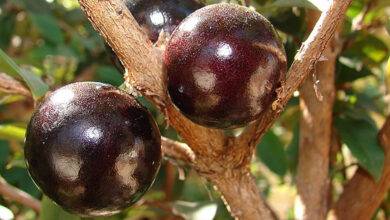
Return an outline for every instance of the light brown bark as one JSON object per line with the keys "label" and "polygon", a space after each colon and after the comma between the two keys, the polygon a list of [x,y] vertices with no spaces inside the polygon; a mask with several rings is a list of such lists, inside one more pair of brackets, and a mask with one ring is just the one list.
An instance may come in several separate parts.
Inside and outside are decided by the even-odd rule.
{"label": "light brown bark", "polygon": [[[262,201],[260,193],[256,184],[253,177],[247,168],[241,168],[243,169],[226,170],[226,172],[211,176],[209,178],[219,192],[226,192],[221,196],[226,206],[231,213],[235,213],[235,217],[239,219],[255,219],[254,216],[258,219],[268,219],[272,214],[265,203]],[[262,207],[253,206],[250,204],[258,204],[262,206]],[[245,212],[241,211],[244,206],[245,208]],[[244,188],[241,186],[246,186]]]}
{"label": "light brown bark", "polygon": [[[326,215],[328,210],[329,170],[329,156],[332,133],[332,118],[335,93],[335,82],[336,46],[335,37],[333,37],[322,55],[327,60],[318,62],[314,69],[312,77],[309,76],[300,88],[300,106],[301,110],[299,156],[297,172],[297,189],[298,193],[295,205],[295,219],[314,219],[319,220],[326,219]],[[308,22],[307,27],[310,31],[315,25],[314,21],[320,14],[316,11],[309,10],[307,13]]]}
{"label": "light brown bark", "polygon": [[375,182],[373,178],[365,171],[361,168],[358,169],[354,175],[345,186],[342,194],[334,207],[334,212],[330,215],[330,219],[349,220],[369,220],[373,215],[383,200],[390,187],[390,117],[388,117],[379,134],[379,140],[385,153],[385,158],[384,167],[381,178],[378,182]]}
{"label": "light brown bark", "polygon": [[135,89],[140,92],[157,106],[165,114],[170,125],[175,128],[191,149],[195,156],[190,165],[202,176],[214,183],[225,199],[234,217],[247,220],[256,219],[273,219],[271,212],[259,194],[252,176],[247,171],[257,140],[265,131],[279,114],[293,93],[309,72],[310,66],[314,65],[319,58],[326,44],[334,32],[333,26],[342,20],[345,11],[351,0],[334,0],[329,10],[324,13],[312,35],[301,49],[284,86],[279,92],[279,98],[273,108],[268,111],[265,118],[270,117],[270,119],[262,120],[259,126],[252,127],[253,131],[248,137],[241,137],[237,139],[225,136],[221,130],[205,128],[193,123],[184,117],[172,104],[167,96],[165,85],[165,78],[162,66],[160,53],[156,50],[128,11],[121,0],[79,0],[81,7],[84,11],[96,30],[100,32],[122,61],[127,70],[126,81]]}

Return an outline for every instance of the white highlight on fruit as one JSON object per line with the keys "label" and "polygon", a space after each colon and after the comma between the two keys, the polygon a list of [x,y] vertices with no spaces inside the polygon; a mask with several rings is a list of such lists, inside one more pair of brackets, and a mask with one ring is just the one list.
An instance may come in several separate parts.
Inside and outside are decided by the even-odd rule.
{"label": "white highlight on fruit", "polygon": [[97,127],[89,127],[89,128],[85,130],[85,135],[88,139],[90,141],[96,143],[98,143],[101,139],[103,135],[103,133],[101,129]]}
{"label": "white highlight on fruit", "polygon": [[193,77],[194,75],[195,82],[198,87],[199,88],[203,91],[208,92],[206,91],[211,91],[215,86],[216,82],[216,78],[214,74],[211,72],[206,70],[200,69],[195,69],[194,72]]}
{"label": "white highlight on fruit", "polygon": [[223,42],[219,44],[217,50],[216,48],[216,53],[218,57],[226,59],[230,58],[232,56],[233,50],[229,44]]}
{"label": "white highlight on fruit", "polygon": [[66,89],[62,89],[58,90],[52,95],[50,99],[53,104],[56,105],[61,105],[61,104],[65,105],[70,103],[73,99],[75,95],[73,91],[70,89],[64,88]]}
{"label": "white highlight on fruit", "polygon": [[163,25],[165,20],[164,15],[161,11],[157,9],[158,10],[154,10],[150,15],[150,19],[153,24],[157,26]]}
{"label": "white highlight on fruit", "polygon": [[190,32],[196,27],[200,20],[198,17],[193,17],[189,19],[182,23],[182,25],[180,25],[180,29],[183,31]]}

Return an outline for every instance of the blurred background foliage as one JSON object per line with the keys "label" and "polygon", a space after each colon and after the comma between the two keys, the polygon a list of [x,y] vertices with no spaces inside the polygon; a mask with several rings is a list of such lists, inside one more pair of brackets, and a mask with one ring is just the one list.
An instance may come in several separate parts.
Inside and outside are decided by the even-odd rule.
{"label": "blurred background foliage", "polygon": [[[20,91],[11,91],[6,89],[6,85],[0,86],[0,176],[9,183],[41,201],[42,208],[40,214],[26,207],[0,196],[0,219],[68,219],[81,219],[67,213],[43,196],[31,180],[26,169],[23,156],[23,145],[25,129],[34,107],[34,100],[44,95],[47,90],[51,90],[74,81],[99,81],[118,86],[123,83],[122,74],[116,70],[105,50],[103,42],[82,13],[76,0],[0,0],[0,83],[15,83],[20,86]],[[380,178],[384,156],[376,138],[379,129],[385,118],[390,112],[390,0],[353,0],[344,23],[342,49],[337,62],[337,74],[336,78],[337,98],[334,113],[334,125],[342,144],[341,151],[336,154],[331,165],[332,197],[337,198],[341,191],[343,185],[359,165],[365,169],[376,179]],[[218,194],[208,183],[186,167],[165,161],[154,185],[140,203],[115,216],[95,219],[175,219],[179,216],[194,220],[221,219],[231,219]],[[295,183],[299,138],[299,94],[297,91],[282,116],[265,136],[257,148],[258,157],[253,159],[251,169],[263,194],[283,219],[293,219],[293,201],[296,194]],[[283,41],[290,65],[295,54],[306,35],[306,10],[323,10],[327,1],[315,0],[250,0],[234,2],[238,4],[247,3],[268,18],[277,29]],[[160,127],[162,135],[177,140],[181,140],[172,128],[167,128],[163,116],[149,103],[140,96],[140,101],[151,110]],[[390,219],[390,198],[389,196],[377,211],[376,219]],[[205,4],[220,2],[216,0],[205,0]],[[32,96],[24,90],[25,86],[31,90]]]}

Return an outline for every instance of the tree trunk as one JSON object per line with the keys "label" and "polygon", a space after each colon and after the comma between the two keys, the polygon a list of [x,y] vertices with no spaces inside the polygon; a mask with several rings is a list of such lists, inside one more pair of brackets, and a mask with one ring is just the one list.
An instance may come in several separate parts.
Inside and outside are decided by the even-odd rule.
{"label": "tree trunk", "polygon": [[[335,71],[336,55],[334,51],[335,45],[334,37],[329,43],[323,55],[327,60],[318,62],[314,69],[313,76],[308,78],[301,87],[300,92],[300,106],[302,114],[300,121],[300,138],[299,159],[297,173],[297,186],[298,194],[295,205],[295,217],[298,219],[313,219],[320,220],[325,219],[328,210],[329,170],[329,155],[332,133],[332,117],[335,92]],[[308,29],[310,30],[314,27],[315,21],[319,16],[319,12],[310,10],[307,14],[308,20]]]}

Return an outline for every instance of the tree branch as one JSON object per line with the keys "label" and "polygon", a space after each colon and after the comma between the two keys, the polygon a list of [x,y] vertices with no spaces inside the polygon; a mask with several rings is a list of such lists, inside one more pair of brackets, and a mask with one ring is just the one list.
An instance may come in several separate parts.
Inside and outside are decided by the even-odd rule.
{"label": "tree branch", "polygon": [[[328,210],[329,172],[329,155],[332,138],[332,128],[333,108],[335,93],[335,69],[338,47],[336,40],[338,34],[336,30],[335,36],[331,39],[323,54],[326,60],[318,62],[314,69],[312,77],[309,76],[304,82],[300,89],[300,104],[301,110],[299,156],[297,171],[297,189],[298,193],[295,205],[295,217],[298,219],[326,219],[326,215]],[[307,19],[307,27],[310,31],[315,25],[314,20],[320,16],[319,12],[313,10],[309,10],[306,15]]]}
{"label": "tree branch", "polygon": [[9,184],[1,177],[0,178],[0,195],[4,196],[4,198],[17,202],[27,207],[31,208],[37,212],[40,212],[41,208],[40,202],[25,192],[18,189]]}
{"label": "tree branch", "polygon": [[390,187],[390,115],[382,128],[378,136],[382,147],[385,153],[385,158],[384,167],[381,178],[378,182],[375,182],[369,174],[361,168],[358,169],[354,175],[345,186],[343,192],[334,207],[334,211],[329,218],[350,220],[348,219],[359,220],[371,219],[388,191]]}
{"label": "tree branch", "polygon": [[295,59],[287,74],[286,80],[278,92],[278,98],[272,105],[263,115],[260,119],[248,127],[238,140],[238,142],[248,146],[254,146],[258,140],[280,115],[289,100],[292,96],[294,91],[296,91],[313,69],[317,61],[319,60],[329,41],[334,35],[336,28],[342,21],[345,13],[352,0],[333,0],[328,9],[323,12],[313,30],[307,39],[302,45],[295,57]]}
{"label": "tree branch", "polygon": [[[136,90],[140,92],[157,106],[165,115],[169,124],[175,128],[191,149],[195,156],[192,166],[199,174],[215,184],[227,203],[234,217],[244,219],[273,219],[271,212],[261,197],[254,180],[248,171],[248,167],[253,150],[254,142],[261,136],[252,137],[253,133],[246,137],[241,137],[242,142],[238,142],[231,138],[226,137],[221,130],[205,128],[194,123],[183,116],[173,105],[168,98],[165,86],[166,78],[163,71],[161,56],[152,45],[125,6],[122,0],[79,0],[81,7],[95,28],[105,39],[121,60],[127,70],[126,81]],[[318,29],[308,42],[312,42],[301,49],[297,60],[291,73],[305,73],[309,71],[301,71],[303,67],[309,69],[309,66],[313,66],[318,59],[326,43],[331,37],[334,31],[332,26],[341,19],[350,0],[335,0],[331,8],[323,14]],[[304,75],[300,81],[291,84],[280,91],[278,103],[284,106],[292,93],[303,80]],[[282,108],[274,108],[275,110],[268,111],[265,118],[272,116],[267,126],[279,115]],[[290,74],[287,82],[296,80],[295,74]],[[267,120],[261,120],[260,125]]]}

